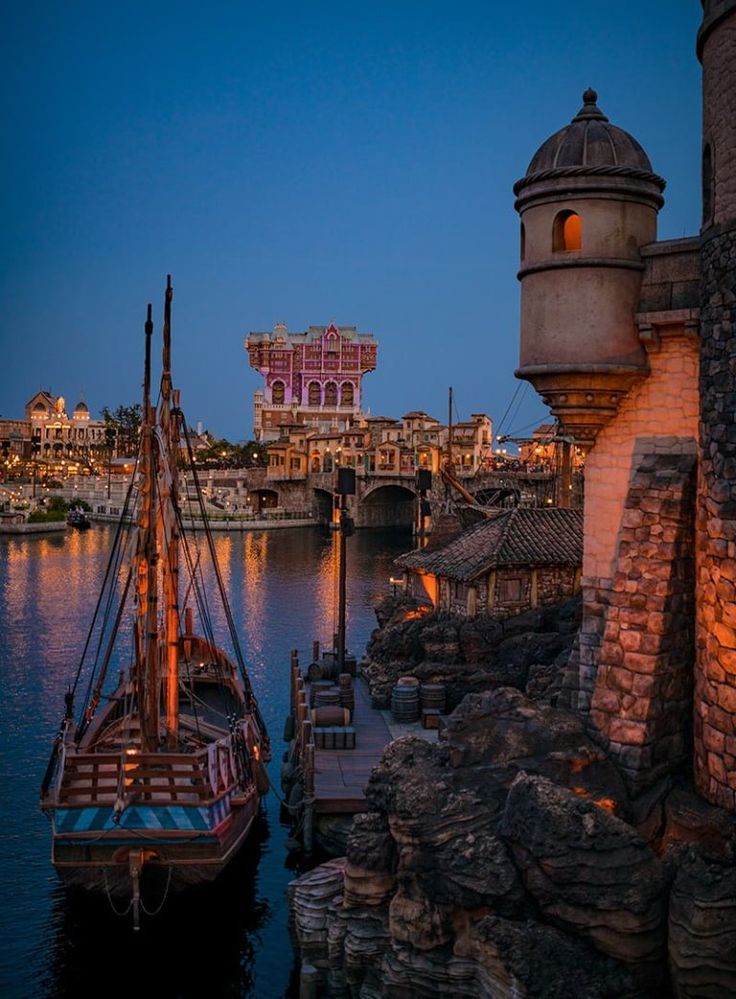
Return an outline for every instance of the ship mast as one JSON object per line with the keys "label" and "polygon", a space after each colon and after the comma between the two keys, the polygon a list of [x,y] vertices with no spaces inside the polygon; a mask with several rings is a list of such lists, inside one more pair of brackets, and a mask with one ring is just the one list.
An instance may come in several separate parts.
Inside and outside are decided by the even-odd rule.
{"label": "ship mast", "polygon": [[145,328],[145,357],[143,403],[141,430],[141,504],[138,521],[137,578],[136,582],[138,611],[136,625],[136,681],[141,732],[141,749],[149,752],[158,749],[159,729],[158,635],[157,549],[156,526],[154,517],[156,484],[154,453],[154,415],[150,401],[152,317],[152,308],[149,303]]}
{"label": "ship mast", "polygon": [[178,494],[178,458],[180,445],[179,392],[172,389],[171,368],[171,306],[174,292],[168,274],[164,307],[162,374],[160,392],[159,424],[161,431],[162,446],[166,448],[166,460],[162,462],[162,471],[159,526],[161,551],[166,553],[163,569],[165,656],[165,716],[167,747],[172,750],[178,748],[179,720],[179,537],[176,513]]}

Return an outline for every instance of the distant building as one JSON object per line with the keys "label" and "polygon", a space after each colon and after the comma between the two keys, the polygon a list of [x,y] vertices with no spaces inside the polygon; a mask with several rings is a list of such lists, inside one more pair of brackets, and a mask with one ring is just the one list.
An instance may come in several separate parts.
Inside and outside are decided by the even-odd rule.
{"label": "distant building", "polygon": [[371,334],[358,333],[355,326],[310,326],[305,333],[290,333],[284,324],[277,324],[272,332],[251,332],[243,340],[252,366],[264,376],[264,386],[254,394],[253,427],[255,440],[272,442],[282,436],[286,425],[298,423],[308,425],[322,432],[347,429],[361,415],[363,375],[376,368],[377,342]]}
{"label": "distant building", "polygon": [[107,446],[104,421],[92,419],[88,407],[84,401],[79,401],[69,417],[64,398],[43,390],[36,393],[26,405],[25,410],[32,444],[37,445],[36,451],[39,456],[47,458],[70,457],[83,454],[102,453]]}
{"label": "distant building", "polygon": [[67,412],[64,397],[53,395],[50,391],[40,390],[26,403],[24,419],[0,419],[0,448],[5,458],[28,460],[33,456],[48,463],[58,463],[62,460],[83,457],[97,457],[105,454],[108,444],[105,434],[106,424],[102,421],[92,419],[87,404],[82,401],[78,402],[70,417]]}

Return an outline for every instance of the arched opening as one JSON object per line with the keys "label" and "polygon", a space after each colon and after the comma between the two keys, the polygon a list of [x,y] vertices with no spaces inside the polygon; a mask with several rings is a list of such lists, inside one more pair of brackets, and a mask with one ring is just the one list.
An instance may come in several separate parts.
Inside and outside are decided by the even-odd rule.
{"label": "arched opening", "polygon": [[315,508],[314,512],[320,524],[330,524],[332,516],[333,506],[333,496],[331,493],[321,489],[314,489]]}
{"label": "arched opening", "polygon": [[341,403],[343,406],[354,405],[354,387],[352,382],[344,382],[341,388]]}
{"label": "arched opening", "polygon": [[323,457],[323,463],[322,468],[323,472],[329,473],[333,471],[333,458],[331,452],[327,451]]}
{"label": "arched opening", "polygon": [[337,406],[337,386],[335,382],[329,382],[325,384],[324,397],[324,402],[325,406]]}
{"label": "arched opening", "polygon": [[415,521],[417,497],[412,491],[404,487],[394,485],[378,486],[367,494],[360,506],[360,526],[380,528],[393,527],[411,529]]}
{"label": "arched opening", "polygon": [[308,404],[311,406],[319,406],[321,403],[321,391],[320,384],[315,381],[309,382],[308,391]]}
{"label": "arched opening", "polygon": [[713,159],[711,146],[709,143],[704,146],[702,160],[702,219],[703,225],[706,225],[712,220],[714,208],[713,199],[713,188],[714,184],[713,171]]}
{"label": "arched opening", "polygon": [[266,510],[278,507],[278,494],[275,490],[265,489],[258,489],[249,492],[246,502],[246,508],[256,513]]}
{"label": "arched opening", "polygon": [[278,380],[273,382],[272,387],[272,404],[283,404],[285,397],[285,386],[283,381]]}
{"label": "arched opening", "polygon": [[523,261],[525,258],[525,227],[523,223],[521,223],[520,228],[520,259]]}
{"label": "arched opening", "polygon": [[315,452],[311,454],[310,463],[310,471],[313,473],[319,473],[321,470],[321,460],[319,452]]}
{"label": "arched opening", "polygon": [[567,210],[558,213],[553,223],[553,251],[571,251],[580,250],[582,245],[582,221],[579,215],[572,211]]}

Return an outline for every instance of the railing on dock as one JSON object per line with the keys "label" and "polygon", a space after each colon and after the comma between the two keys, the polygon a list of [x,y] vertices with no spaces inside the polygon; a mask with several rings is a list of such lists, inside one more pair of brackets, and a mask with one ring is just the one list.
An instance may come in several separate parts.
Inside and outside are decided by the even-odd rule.
{"label": "railing on dock", "polygon": [[290,700],[291,714],[294,719],[294,729],[295,749],[294,764],[302,769],[304,794],[303,802],[303,841],[306,852],[311,852],[313,844],[314,806],[315,796],[315,747],[314,736],[305,681],[299,665],[298,650],[292,650],[290,672]]}

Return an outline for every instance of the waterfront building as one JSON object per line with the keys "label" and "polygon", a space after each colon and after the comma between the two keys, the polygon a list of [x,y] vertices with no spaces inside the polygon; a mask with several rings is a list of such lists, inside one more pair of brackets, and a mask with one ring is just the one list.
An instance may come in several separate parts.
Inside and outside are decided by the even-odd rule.
{"label": "waterfront building", "polygon": [[[442,456],[447,453],[448,428],[424,412],[410,411],[400,420],[386,416],[361,416],[348,426],[321,431],[312,430],[301,422],[283,424],[281,436],[267,444],[269,479],[295,479],[333,471],[341,465],[355,468],[359,476],[392,476],[411,477],[420,467],[438,474]],[[452,429],[454,458],[460,477],[466,477],[492,467],[492,421],[486,414],[474,414],[469,422],[455,424]]]}
{"label": "waterfront building", "polygon": [[480,615],[504,618],[569,598],[580,591],[582,555],[582,511],[578,509],[517,508],[512,510],[499,510],[496,516],[438,544],[433,544],[400,556],[395,562],[404,572],[404,590],[409,596],[432,605],[433,609],[473,617]]}
{"label": "waterfront building", "polygon": [[521,341],[519,377],[530,380],[567,434],[586,451],[582,626],[565,681],[562,702],[586,714],[633,787],[645,788],[692,758],[698,791],[714,804],[736,811],[736,573],[733,548],[736,530],[736,437],[733,433],[736,304],[736,0],[703,0],[704,14],[696,49],[703,68],[702,229],[696,236],[658,242],[657,219],[665,186],[639,142],[606,118],[592,89],[584,93],[582,106],[571,122],[542,143],[514,190],[521,221]]}
{"label": "waterfront building", "polygon": [[244,344],[249,356],[250,365],[263,375],[265,385],[253,395],[253,427],[255,439],[263,442],[278,440],[288,424],[301,423],[321,431],[344,430],[361,416],[363,375],[376,368],[377,342],[371,334],[358,332],[355,326],[310,326],[305,333],[291,333],[283,323],[277,323],[272,332],[251,332],[245,337]]}
{"label": "waterfront building", "polygon": [[49,465],[59,465],[63,460],[74,461],[78,459],[91,460],[106,456],[109,445],[104,421],[92,419],[87,404],[81,399],[69,416],[64,397],[55,395],[49,391],[40,390],[26,403],[24,418],[0,420],[0,448],[6,458],[27,460],[33,457]]}

